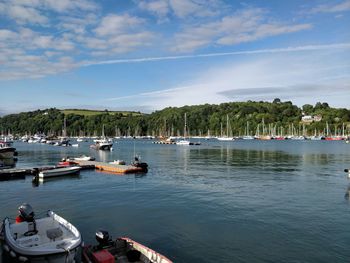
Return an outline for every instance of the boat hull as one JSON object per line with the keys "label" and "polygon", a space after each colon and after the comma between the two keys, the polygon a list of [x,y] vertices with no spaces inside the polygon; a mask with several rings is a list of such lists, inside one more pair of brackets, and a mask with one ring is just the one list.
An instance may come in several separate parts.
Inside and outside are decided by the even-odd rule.
{"label": "boat hull", "polygon": [[8,159],[13,158],[15,153],[16,149],[12,147],[7,147],[5,148],[1,148],[0,151],[0,159]]}
{"label": "boat hull", "polygon": [[[172,263],[172,261],[163,255],[129,238],[125,237],[121,237],[113,241],[109,241],[110,243],[102,248],[98,248],[89,246],[84,248],[82,258],[83,262],[115,262],[121,262],[125,263],[132,262],[146,263],[150,262],[157,263]],[[102,258],[108,258],[112,261],[103,261]],[[137,252],[135,253],[128,254],[131,252]],[[98,259],[101,258],[101,260]]]}
{"label": "boat hull", "polygon": [[113,145],[112,143],[106,143],[102,144],[96,143],[96,144],[89,146],[92,148],[96,150],[103,150],[107,151],[112,150],[110,149],[114,146]]}
{"label": "boat hull", "polygon": [[38,174],[39,178],[49,178],[62,176],[80,173],[81,167],[66,167],[64,168],[60,168],[49,170],[43,171]]}
{"label": "boat hull", "polygon": [[222,141],[232,141],[235,139],[232,137],[218,137],[217,140]]}

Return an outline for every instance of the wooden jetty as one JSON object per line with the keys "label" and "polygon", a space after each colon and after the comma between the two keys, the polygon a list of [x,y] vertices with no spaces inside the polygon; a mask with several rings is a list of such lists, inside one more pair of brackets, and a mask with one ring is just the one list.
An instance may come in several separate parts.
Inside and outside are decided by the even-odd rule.
{"label": "wooden jetty", "polygon": [[34,174],[33,173],[33,169],[19,169],[12,168],[8,169],[1,169],[0,172],[0,181],[2,181],[14,179],[24,179],[26,175]]}
{"label": "wooden jetty", "polygon": [[[131,165],[122,165],[118,164],[101,162],[93,161],[75,161],[70,163],[78,165],[84,170],[91,169],[97,169],[101,171],[105,171],[108,172],[121,174],[134,173],[147,172],[147,167],[143,167]],[[20,168],[0,169],[0,181],[12,180],[17,179],[25,179],[25,175],[31,175],[36,176],[42,171],[58,168],[63,166],[45,166],[47,167],[29,168]]]}
{"label": "wooden jetty", "polygon": [[142,167],[138,167],[131,165],[123,165],[107,163],[103,162],[93,161],[73,161],[77,164],[83,168],[81,169],[96,169],[109,172],[121,174],[133,173],[144,172],[144,170]]}

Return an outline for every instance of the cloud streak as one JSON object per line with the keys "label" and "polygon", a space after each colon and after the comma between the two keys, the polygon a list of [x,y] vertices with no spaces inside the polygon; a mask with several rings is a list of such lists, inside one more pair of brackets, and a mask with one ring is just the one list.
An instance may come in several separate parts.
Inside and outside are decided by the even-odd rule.
{"label": "cloud streak", "polygon": [[338,106],[347,107],[350,93],[350,65],[347,61],[350,44],[335,45],[309,46],[271,50],[263,53],[259,49],[260,56],[252,56],[243,60],[232,60],[218,67],[202,71],[194,78],[186,80],[184,84],[162,90],[153,91],[106,99],[106,104],[117,100],[119,105],[143,105],[155,110],[171,106],[176,107],[187,105],[210,103],[216,104],[230,101],[255,100],[272,100],[277,97],[286,100],[291,100],[299,105],[321,101],[327,101]]}
{"label": "cloud streak", "polygon": [[208,53],[204,54],[188,55],[169,56],[157,57],[150,57],[138,58],[124,59],[108,60],[102,61],[88,62],[81,65],[83,66],[89,66],[100,65],[115,64],[134,63],[151,62],[171,60],[177,60],[198,58],[215,57],[225,56],[246,55],[257,54],[280,53],[298,52],[309,51],[329,50],[346,49],[350,49],[350,43],[333,43],[335,44],[317,45],[309,45],[283,48],[265,49],[251,50],[228,52]]}
{"label": "cloud streak", "polygon": [[323,4],[312,8],[310,13],[336,13],[341,12],[350,11],[350,0],[346,0],[342,2],[335,4]]}

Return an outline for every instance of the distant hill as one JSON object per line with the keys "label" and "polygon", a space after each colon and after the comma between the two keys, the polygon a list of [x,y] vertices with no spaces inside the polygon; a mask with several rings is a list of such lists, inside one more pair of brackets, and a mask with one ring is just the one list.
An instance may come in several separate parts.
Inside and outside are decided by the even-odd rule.
{"label": "distant hill", "polygon": [[62,133],[64,120],[66,120],[67,134],[71,136],[84,136],[101,135],[103,126],[105,135],[110,136],[129,135],[180,135],[184,133],[184,115],[187,115],[187,134],[194,135],[221,135],[229,130],[229,134],[237,135],[254,134],[305,134],[312,135],[329,133],[333,135],[350,134],[350,110],[343,108],[332,108],[326,103],[319,102],[314,105],[306,104],[301,107],[296,106],[290,101],[283,101],[276,99],[272,102],[260,101],[233,102],[218,104],[210,104],[176,107],[168,107],[149,114],[145,114],[138,112],[98,110],[72,109],[59,110],[54,108],[7,115],[0,118],[0,131],[16,134],[32,134],[39,132],[58,135]]}
{"label": "distant hill", "polygon": [[71,114],[89,116],[97,115],[107,113],[114,115],[116,114],[120,114],[124,117],[129,116],[140,116],[144,114],[140,112],[130,111],[121,111],[97,110],[79,109],[64,109],[60,111],[66,115]]}

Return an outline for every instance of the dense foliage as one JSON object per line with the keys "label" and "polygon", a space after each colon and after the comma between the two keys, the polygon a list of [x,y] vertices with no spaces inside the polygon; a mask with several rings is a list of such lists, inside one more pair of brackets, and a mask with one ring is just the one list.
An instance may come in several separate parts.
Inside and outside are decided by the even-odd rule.
{"label": "dense foliage", "polygon": [[267,131],[272,128],[285,134],[291,131],[291,126],[297,131],[301,131],[301,117],[303,112],[309,115],[321,115],[323,119],[319,122],[306,123],[303,130],[313,135],[314,130],[323,131],[326,127],[327,123],[333,133],[341,134],[344,122],[346,131],[350,130],[347,126],[350,122],[350,110],[346,109],[331,108],[327,103],[318,103],[314,106],[307,104],[300,108],[288,101],[284,102],[276,99],[272,102],[241,102],[223,103],[219,105],[212,105],[208,104],[192,106],[177,107],[170,107],[148,114],[136,116],[132,114],[118,114],[105,111],[95,115],[66,114],[55,108],[8,115],[0,118],[0,128],[3,133],[10,133],[20,135],[37,133],[54,134],[58,135],[62,134],[64,118],[66,119],[67,134],[71,136],[86,136],[101,135],[103,124],[106,136],[125,135],[178,135],[183,134],[185,124],[184,115],[187,114],[187,127],[190,135],[207,135],[209,130],[210,135],[220,135],[222,126],[226,131],[226,120],[228,115],[230,131],[235,135],[255,134],[258,127],[262,130],[263,124]]}

